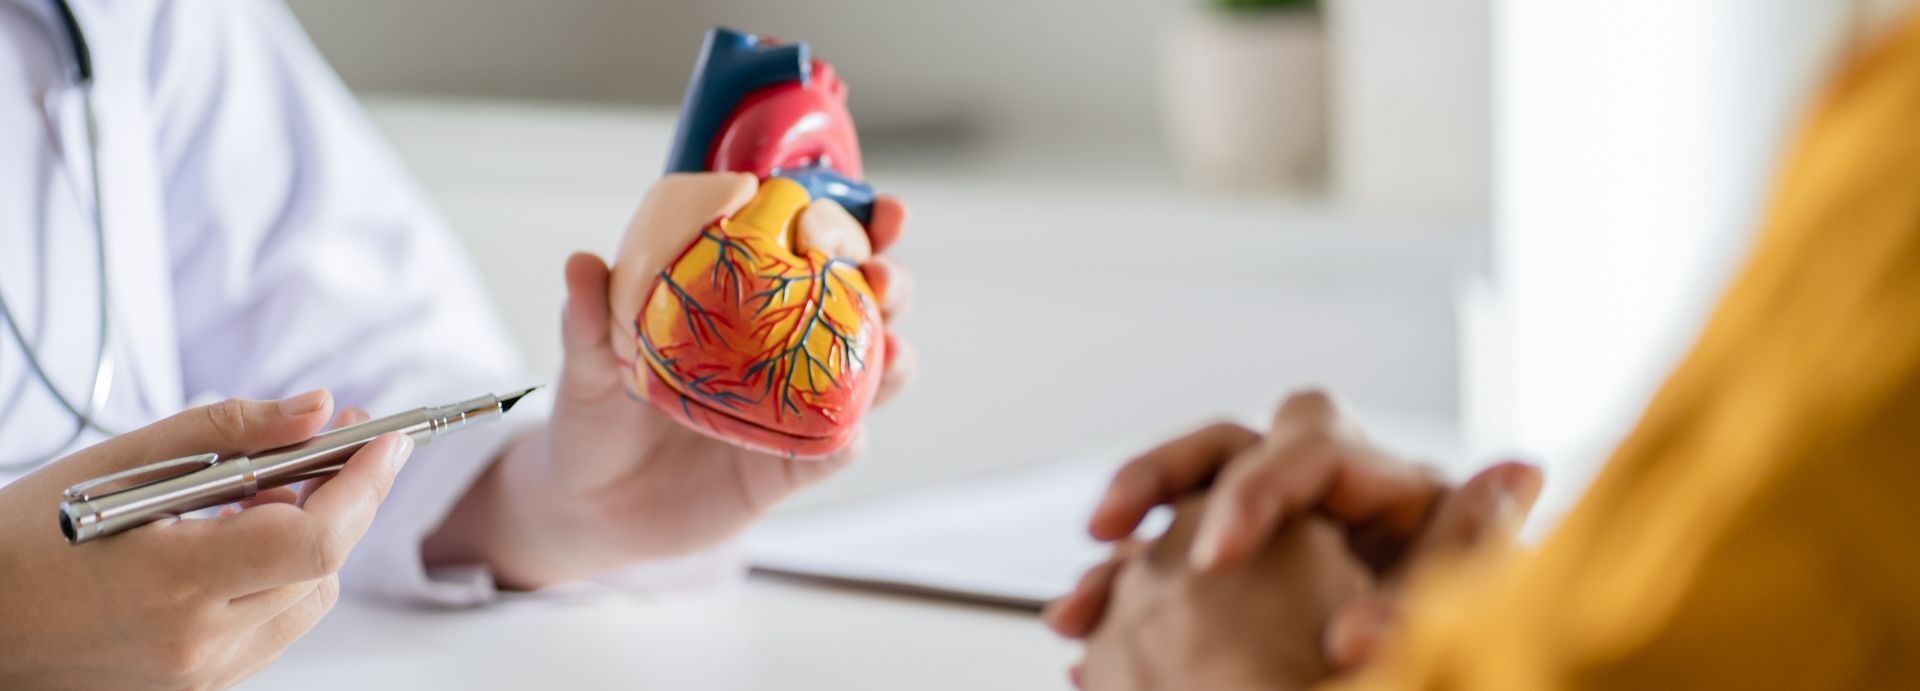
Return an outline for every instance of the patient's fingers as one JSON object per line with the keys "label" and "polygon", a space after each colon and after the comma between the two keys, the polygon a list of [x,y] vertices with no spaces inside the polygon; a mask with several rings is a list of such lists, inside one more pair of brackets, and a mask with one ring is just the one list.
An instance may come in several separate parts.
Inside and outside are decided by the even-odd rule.
{"label": "patient's fingers", "polygon": [[1482,470],[1443,500],[1413,546],[1406,561],[1411,562],[1470,550],[1494,539],[1508,540],[1530,512],[1542,488],[1543,475],[1537,467],[1517,461],[1507,461]]}
{"label": "patient's fingers", "polygon": [[1213,424],[1166,443],[1127,463],[1116,474],[1091,519],[1090,531],[1096,539],[1113,540],[1129,536],[1151,509],[1203,485],[1231,458],[1259,442],[1260,435],[1241,425],[1223,422]]}
{"label": "patient's fingers", "polygon": [[1375,592],[1363,596],[1357,600],[1344,605],[1334,613],[1326,626],[1323,643],[1325,660],[1336,669],[1345,670],[1360,666],[1370,659],[1387,633],[1395,617],[1397,593]]}
{"label": "patient's fingers", "polygon": [[1349,528],[1361,526],[1378,527],[1409,541],[1424,523],[1434,502],[1447,491],[1443,476],[1425,466],[1400,460],[1372,446],[1326,393],[1308,389],[1289,396],[1278,408],[1266,439],[1229,462],[1216,481],[1190,557],[1194,567],[1212,571],[1240,564],[1255,554],[1288,517],[1315,509]]}
{"label": "patient's fingers", "polygon": [[1365,527],[1375,534],[1392,537],[1397,544],[1406,545],[1421,531],[1434,505],[1449,489],[1443,476],[1428,466],[1402,461],[1365,444],[1319,435],[1286,436],[1276,433],[1231,461],[1210,490],[1217,499],[1210,503],[1194,546],[1193,561],[1195,567],[1209,570],[1231,567],[1251,556],[1289,518],[1313,509],[1350,529]]}
{"label": "patient's fingers", "polygon": [[1107,560],[1089,569],[1070,592],[1050,603],[1043,613],[1044,621],[1059,635],[1070,638],[1084,638],[1095,629],[1105,612],[1115,577],[1123,564],[1140,547],[1134,540],[1126,540],[1116,545],[1115,550]]}
{"label": "patient's fingers", "polygon": [[1364,524],[1392,532],[1408,540],[1427,522],[1433,503],[1451,487],[1442,474],[1430,466],[1398,458],[1373,445],[1349,416],[1324,392],[1312,389],[1291,394],[1275,413],[1269,439],[1307,449],[1320,448],[1338,451],[1328,457],[1333,464],[1283,463],[1274,470],[1275,491],[1292,503],[1283,509],[1291,513],[1310,505],[1336,521],[1351,526]]}
{"label": "patient's fingers", "polygon": [[1072,591],[1048,604],[1043,613],[1043,619],[1054,632],[1068,638],[1083,638],[1092,632],[1105,609],[1107,600],[1111,591],[1113,579],[1122,563],[1116,559],[1111,559],[1094,566],[1085,573]]}
{"label": "patient's fingers", "polygon": [[1380,591],[1341,607],[1330,621],[1323,640],[1327,661],[1339,669],[1349,669],[1370,660],[1395,619],[1398,604],[1409,570],[1426,559],[1465,552],[1494,539],[1508,539],[1532,508],[1541,488],[1543,477],[1538,468],[1524,463],[1509,461],[1484,469],[1457,489],[1447,493],[1414,544],[1386,576]]}

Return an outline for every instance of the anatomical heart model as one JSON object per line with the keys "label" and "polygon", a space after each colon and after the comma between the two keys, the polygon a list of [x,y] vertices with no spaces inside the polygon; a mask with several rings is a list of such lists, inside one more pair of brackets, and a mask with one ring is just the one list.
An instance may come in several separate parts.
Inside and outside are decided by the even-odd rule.
{"label": "anatomical heart model", "polygon": [[847,446],[875,395],[886,343],[878,304],[858,265],[872,250],[863,227],[873,210],[873,192],[863,181],[858,141],[845,105],[846,88],[826,63],[811,59],[805,43],[781,43],[725,29],[710,31],[687,93],[666,175],[647,195],[622,241],[610,288],[614,349],[628,364],[629,390],[651,405],[707,435],[754,449],[795,457],[821,457]]}

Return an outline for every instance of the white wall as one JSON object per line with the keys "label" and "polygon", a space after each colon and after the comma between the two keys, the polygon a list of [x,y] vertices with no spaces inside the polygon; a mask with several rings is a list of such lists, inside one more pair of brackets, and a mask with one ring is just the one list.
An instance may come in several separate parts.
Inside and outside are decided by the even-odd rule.
{"label": "white wall", "polygon": [[1330,0],[1335,80],[1332,86],[1335,112],[1333,185],[1345,202],[1359,206],[1401,209],[1429,215],[1482,220],[1487,217],[1492,187],[1490,167],[1490,0]]}
{"label": "white wall", "polygon": [[1506,0],[1496,4],[1495,37],[1495,224],[1489,249],[1489,299],[1468,306],[1477,334],[1469,334],[1466,414],[1479,425],[1473,442],[1483,448],[1515,448],[1551,463],[1550,502],[1565,504],[1618,439],[1691,339],[1746,248],[1776,160],[1811,91],[1851,29],[1851,7],[1831,0],[1629,0],[1599,4]]}
{"label": "white wall", "polygon": [[[1156,127],[1162,43],[1184,16],[1209,6],[1208,0],[970,0],[962,3],[901,0],[545,0],[287,0],[348,84],[363,92],[452,95],[487,98],[606,101],[672,106],[678,102],[703,32],[714,24],[807,40],[850,79],[853,108],[868,143],[907,142],[905,157],[921,157],[928,135],[961,140],[964,146],[1039,147],[1058,157],[1084,157],[1115,148],[1138,151],[1141,165],[1165,166]],[[1448,219],[1485,220],[1489,203],[1487,0],[1327,0],[1333,37],[1333,183],[1342,203]]]}
{"label": "white wall", "polygon": [[751,32],[805,39],[850,80],[854,108],[864,130],[1019,127],[1053,132],[1117,131],[1138,135],[1150,127],[1155,44],[1163,18],[1184,8],[1178,0],[969,0],[965,2],[925,2],[914,0],[548,0],[288,0],[315,39],[349,83],[362,90],[500,97],[677,104],[704,31],[720,23]]}

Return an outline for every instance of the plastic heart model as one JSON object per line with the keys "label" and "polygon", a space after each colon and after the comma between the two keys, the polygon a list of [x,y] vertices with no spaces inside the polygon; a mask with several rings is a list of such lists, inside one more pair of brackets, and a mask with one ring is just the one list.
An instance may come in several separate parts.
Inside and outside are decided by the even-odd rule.
{"label": "plastic heart model", "polygon": [[862,180],[858,142],[845,105],[845,88],[825,63],[809,59],[806,44],[780,44],[723,28],[710,31],[686,98],[666,177],[649,192],[623,240],[610,287],[615,351],[627,366],[629,390],[651,405],[709,436],[754,449],[795,457],[827,456],[850,443],[877,390],[886,341],[877,302],[858,265],[870,251],[862,224],[871,215],[873,193]]}

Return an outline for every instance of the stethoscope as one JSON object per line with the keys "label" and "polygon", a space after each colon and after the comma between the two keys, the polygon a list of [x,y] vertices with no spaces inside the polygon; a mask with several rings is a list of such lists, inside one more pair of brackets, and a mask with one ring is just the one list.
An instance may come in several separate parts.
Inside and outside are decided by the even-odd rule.
{"label": "stethoscope", "polygon": [[[67,0],[53,0],[72,52],[75,83],[81,90],[85,124],[90,182],[93,193],[91,201],[92,225],[95,237],[99,328],[91,390],[83,404],[77,404],[62,392],[40,360],[4,295],[0,293],[0,313],[29,370],[51,395],[76,421],[75,428],[65,441],[48,454],[23,460],[0,462],[0,470],[19,470],[31,468],[55,459],[89,429],[112,437],[119,433],[99,422],[95,416],[104,408],[114,381],[106,239],[99,153],[99,133],[94,105],[92,57],[86,39]],[[0,411],[0,425],[11,412]]]}

